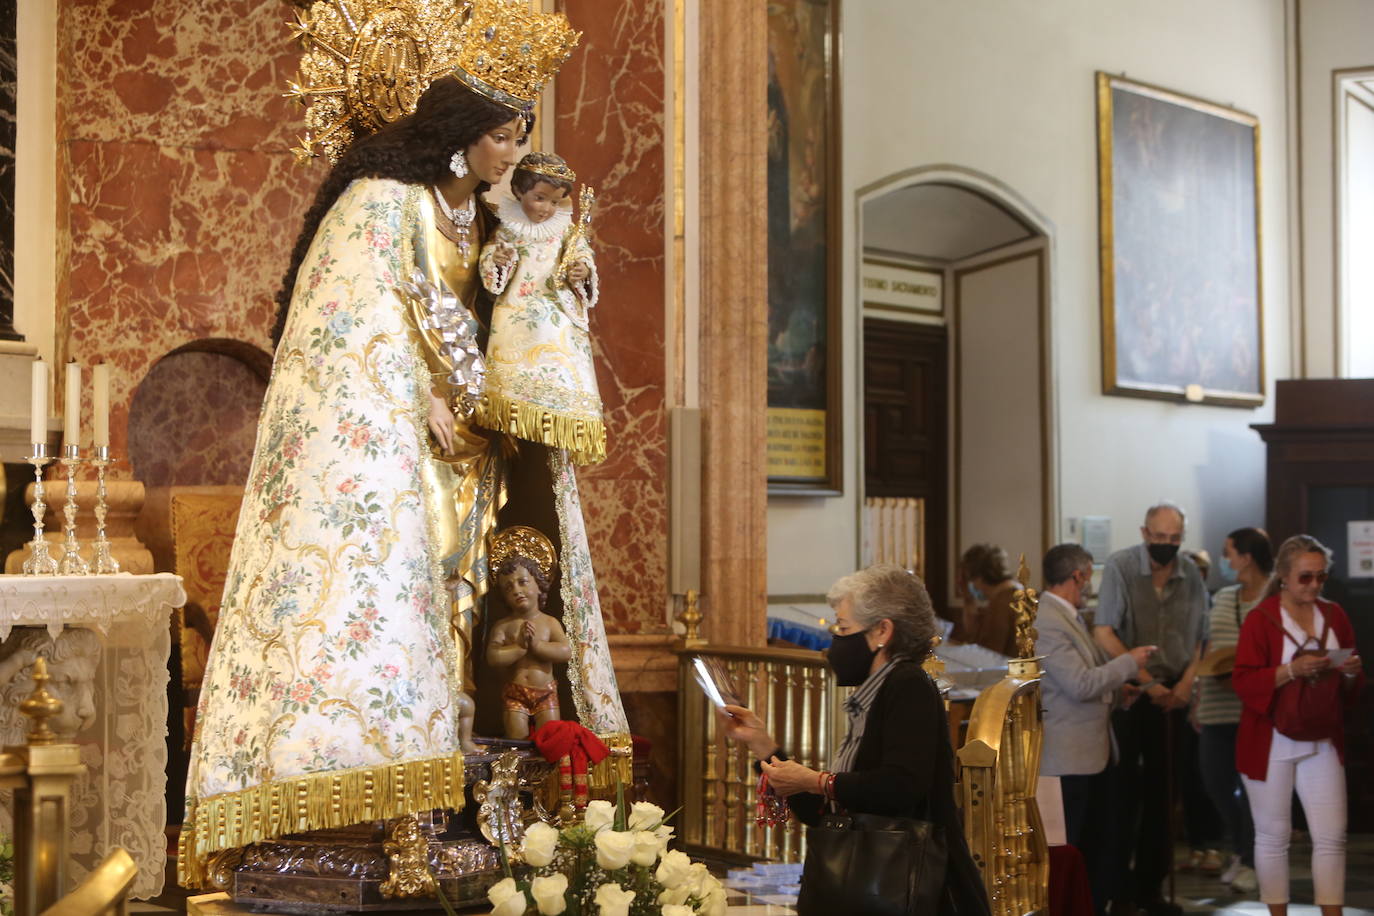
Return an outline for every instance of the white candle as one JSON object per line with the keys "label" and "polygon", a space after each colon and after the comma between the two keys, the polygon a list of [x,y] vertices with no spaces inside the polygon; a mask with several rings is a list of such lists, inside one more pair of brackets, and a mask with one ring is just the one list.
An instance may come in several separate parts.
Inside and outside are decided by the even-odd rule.
{"label": "white candle", "polygon": [[79,445],[80,430],[81,366],[72,360],[66,366],[66,381],[64,421],[64,447]]}
{"label": "white candle", "polygon": [[94,432],[93,437],[93,445],[97,448],[108,447],[110,443],[109,428],[109,365],[102,363],[93,367]]}
{"label": "white candle", "polygon": [[31,382],[31,439],[34,444],[47,442],[47,399],[49,378],[47,364],[39,358],[32,363]]}

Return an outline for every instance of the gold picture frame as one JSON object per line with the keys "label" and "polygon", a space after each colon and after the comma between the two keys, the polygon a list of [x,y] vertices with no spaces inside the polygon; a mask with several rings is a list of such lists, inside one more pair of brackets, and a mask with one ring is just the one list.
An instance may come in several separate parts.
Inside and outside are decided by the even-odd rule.
{"label": "gold picture frame", "polygon": [[842,433],[840,285],[841,271],[841,186],[839,130],[840,0],[768,0],[768,346],[767,459],[769,494],[838,495],[842,493]]}
{"label": "gold picture frame", "polygon": [[1235,109],[1100,71],[1096,76],[1098,126],[1102,368],[1104,394],[1253,408],[1265,402],[1259,118]]}

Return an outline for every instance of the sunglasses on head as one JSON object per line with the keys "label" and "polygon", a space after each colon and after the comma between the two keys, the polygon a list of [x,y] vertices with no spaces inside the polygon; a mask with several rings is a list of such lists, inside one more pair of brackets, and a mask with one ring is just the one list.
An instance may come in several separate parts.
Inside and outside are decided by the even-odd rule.
{"label": "sunglasses on head", "polygon": [[1324,571],[1318,572],[1307,571],[1297,574],[1297,582],[1302,585],[1311,585],[1314,581],[1319,584],[1323,584],[1329,579],[1329,574]]}

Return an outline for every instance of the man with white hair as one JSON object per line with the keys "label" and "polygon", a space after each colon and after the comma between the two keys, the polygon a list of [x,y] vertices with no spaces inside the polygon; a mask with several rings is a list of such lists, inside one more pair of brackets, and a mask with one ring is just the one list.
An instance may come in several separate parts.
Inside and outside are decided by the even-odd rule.
{"label": "man with white hair", "polygon": [[[1104,563],[1094,630],[1096,640],[1114,659],[1139,646],[1154,645],[1157,649],[1137,671],[1136,681],[1143,694],[1142,700],[1112,715],[1121,757],[1121,787],[1123,799],[1139,811],[1132,887],[1135,905],[1154,916],[1179,912],[1177,907],[1163,900],[1161,888],[1172,859],[1169,819],[1168,767],[1182,774],[1189,772],[1186,739],[1192,734],[1186,721],[1209,598],[1195,563],[1178,552],[1184,538],[1186,516],[1182,508],[1168,501],[1150,507],[1141,528],[1142,542],[1114,553]],[[1189,815],[1204,824],[1208,812],[1215,823],[1215,813],[1199,791],[1188,794]],[[1123,828],[1129,832],[1136,812],[1127,810]],[[1183,780],[1185,791],[1200,779]]]}

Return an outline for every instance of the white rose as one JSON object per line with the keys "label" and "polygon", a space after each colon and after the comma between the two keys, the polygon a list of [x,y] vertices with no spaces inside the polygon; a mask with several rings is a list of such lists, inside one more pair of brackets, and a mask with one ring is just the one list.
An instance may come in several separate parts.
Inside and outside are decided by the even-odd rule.
{"label": "white rose", "polygon": [[687,887],[678,887],[663,890],[657,898],[657,902],[662,906],[666,906],[681,905],[685,903],[689,896]]}
{"label": "white rose", "polygon": [[584,814],[584,825],[594,830],[600,830],[610,826],[614,823],[615,815],[615,808],[609,801],[601,800],[594,800],[589,803]]}
{"label": "white rose", "polygon": [[693,910],[690,906],[678,904],[669,904],[661,906],[661,912],[662,916],[696,916]]}
{"label": "white rose", "polygon": [[488,898],[493,905],[492,916],[523,916],[528,906],[528,900],[524,892],[518,888],[514,879],[507,877],[498,882],[488,890]]}
{"label": "white rose", "polygon": [[661,807],[647,802],[637,802],[632,805],[627,821],[627,827],[631,830],[651,830],[662,823],[665,813]]}
{"label": "white rose", "polygon": [[626,867],[635,848],[635,838],[632,833],[610,830],[603,830],[595,836],[597,866],[608,871]]}
{"label": "white rose", "polygon": [[683,883],[688,889],[691,897],[704,898],[707,891],[706,881],[713,879],[704,863],[692,862]]}
{"label": "white rose", "polygon": [[527,863],[536,867],[548,866],[553,860],[559,837],[559,830],[539,820],[527,828],[522,845],[522,855]]}
{"label": "white rose", "polygon": [[541,916],[558,916],[564,912],[567,904],[565,896],[568,886],[568,877],[562,873],[549,876],[537,877],[532,880],[531,893]]}
{"label": "white rose", "polygon": [[717,890],[722,889],[722,886],[718,879],[708,871],[700,880],[700,883],[696,894],[699,898],[704,899]]}
{"label": "white rose", "polygon": [[658,827],[654,828],[654,832],[663,842],[665,847],[674,834],[674,827],[661,823]]}
{"label": "white rose", "polygon": [[631,860],[635,865],[648,867],[653,866],[664,846],[659,839],[652,831],[643,830],[634,833],[634,846],[631,856]]}
{"label": "white rose", "polygon": [[683,885],[687,878],[692,864],[690,858],[681,851],[674,850],[665,853],[655,873],[655,877],[665,888],[674,889]]}
{"label": "white rose", "polygon": [[630,904],[636,895],[632,892],[623,890],[619,885],[607,883],[600,886],[595,894],[594,901],[599,909],[599,916],[628,916]]}
{"label": "white rose", "polygon": [[724,888],[718,884],[705,898],[700,909],[700,916],[726,916],[727,911],[726,894]]}

